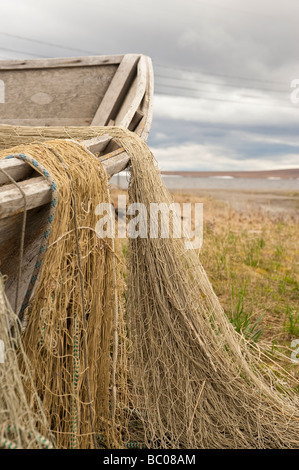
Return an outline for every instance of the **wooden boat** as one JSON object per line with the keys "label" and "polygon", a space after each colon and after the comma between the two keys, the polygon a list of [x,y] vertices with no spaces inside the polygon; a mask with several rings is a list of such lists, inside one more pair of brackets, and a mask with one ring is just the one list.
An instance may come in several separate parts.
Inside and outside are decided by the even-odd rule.
{"label": "wooden boat", "polygon": [[[153,79],[152,63],[149,57],[138,54],[126,54],[126,55],[27,60],[0,61],[0,128],[5,125],[45,127],[50,126],[121,126],[127,128],[146,140],[151,126],[152,114]],[[15,158],[0,161],[0,273],[7,276],[6,287],[6,296],[17,314],[22,304],[36,259],[40,243],[41,231],[49,206],[51,195],[48,183],[25,163]],[[110,177],[125,169],[129,162],[129,155],[106,135],[82,141],[86,148],[98,156]],[[18,182],[26,195],[27,205],[27,223],[21,277],[18,273],[18,260],[20,249],[20,234],[23,217],[24,200],[20,192],[10,180],[8,175]]]}

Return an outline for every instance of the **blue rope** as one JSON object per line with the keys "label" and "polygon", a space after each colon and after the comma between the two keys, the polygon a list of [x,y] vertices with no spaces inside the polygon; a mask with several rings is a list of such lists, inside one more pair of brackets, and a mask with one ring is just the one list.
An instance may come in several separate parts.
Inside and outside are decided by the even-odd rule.
{"label": "blue rope", "polygon": [[15,154],[9,155],[5,157],[7,159],[16,158],[24,161],[32,166],[50,183],[50,187],[52,195],[49,215],[46,224],[44,233],[42,239],[42,244],[40,248],[37,260],[35,264],[33,273],[31,278],[29,284],[27,291],[20,310],[20,318],[22,321],[23,314],[29,303],[29,300],[43,262],[47,247],[49,238],[51,231],[55,213],[58,199],[58,194],[57,187],[55,181],[46,168],[38,162],[33,158],[27,155],[21,153],[19,154]]}

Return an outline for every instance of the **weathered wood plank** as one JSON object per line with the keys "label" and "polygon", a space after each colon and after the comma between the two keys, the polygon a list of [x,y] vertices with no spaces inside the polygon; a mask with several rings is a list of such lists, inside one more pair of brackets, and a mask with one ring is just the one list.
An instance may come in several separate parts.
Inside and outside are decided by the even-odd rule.
{"label": "weathered wood plank", "polygon": [[[110,120],[108,124],[127,128],[133,132],[144,115],[138,109],[145,95],[147,82],[147,64],[145,56],[141,56],[137,65],[137,72],[116,116],[115,121]],[[112,152],[119,147],[113,140],[105,147],[105,152]]]}
{"label": "weathered wood plank", "polygon": [[[23,213],[19,213],[1,220],[0,229],[0,256],[1,264],[0,269],[2,274],[7,276],[5,287],[6,294],[11,305],[15,309],[15,302],[17,279],[20,250],[20,239],[23,217]],[[16,312],[18,312],[22,303],[30,280],[39,251],[46,221],[49,210],[49,204],[28,211],[27,216],[26,233],[24,249],[24,254],[21,279],[20,281],[18,301]]]}
{"label": "weathered wood plank", "polygon": [[109,64],[116,65],[120,63],[123,58],[123,55],[104,55],[100,56],[94,56],[80,57],[66,58],[30,59],[8,60],[0,60],[0,70],[12,70],[35,69],[53,68],[62,67],[77,67],[88,66],[105,65]]}
{"label": "weathered wood plank", "polygon": [[[20,181],[26,178],[34,171],[31,166],[23,161],[16,158],[9,159],[0,159],[0,182],[0,186],[10,182],[10,180],[1,170],[2,169],[12,177],[16,181]],[[112,139],[109,135],[105,135],[97,137],[82,142],[85,148],[94,154],[102,151]]]}
{"label": "weathered wood plank", "polygon": [[114,156],[107,160],[102,162],[102,164],[107,172],[108,176],[112,177],[113,175],[118,173],[124,170],[128,165],[130,161],[130,157],[124,150],[123,152],[119,154]]}
{"label": "weathered wood plank", "polygon": [[142,111],[138,110],[137,110],[133,118],[128,127],[129,130],[133,132],[134,132],[137,127],[141,121],[144,117],[144,113]]}
{"label": "weathered wood plank", "polygon": [[[24,181],[20,181],[19,184],[26,196],[27,210],[29,210],[43,205],[51,201],[51,192],[49,183],[41,176],[34,177]],[[0,187],[0,219],[6,218],[10,215],[17,213],[24,210],[24,200],[20,191],[12,184],[8,184]],[[128,154],[120,149],[108,158],[101,158],[100,160],[109,177],[123,170],[128,165],[130,158]]]}
{"label": "weathered wood plank", "polygon": [[136,72],[136,66],[140,56],[135,54],[129,54],[125,55],[114,76],[106,93],[97,110],[91,123],[91,126],[106,126],[112,118],[114,120],[121,103],[125,96]]}
{"label": "weathered wood plank", "polygon": [[0,124],[21,125],[29,125],[38,127],[49,126],[89,126],[92,121],[97,110],[105,95],[118,68],[118,65],[99,65],[91,67],[84,66],[76,68],[71,67],[19,70],[0,70],[0,78],[5,84],[5,102],[0,104]]}
{"label": "weathered wood plank", "polygon": [[[49,183],[42,177],[35,177],[18,183],[26,195],[27,207],[28,210],[41,206],[47,203],[51,200],[51,192]],[[24,200],[21,193],[16,186],[11,184],[0,187],[0,219],[23,210],[24,206]]]}
{"label": "weathered wood plank", "polygon": [[134,130],[134,132],[140,136],[144,141],[146,141],[152,124],[153,106],[154,81],[154,77],[152,65],[150,57],[144,56],[146,64],[147,70],[147,79],[146,92],[140,107],[140,112],[142,112],[144,116]]}
{"label": "weathered wood plank", "polygon": [[147,78],[146,59],[142,56],[138,62],[137,71],[137,75],[134,80],[128,92],[116,117],[115,121],[115,125],[124,127],[128,128],[143,98],[146,91]]}
{"label": "weathered wood plank", "polygon": [[2,185],[10,181],[7,177],[1,170],[2,169],[12,177],[15,181],[19,181],[28,177],[33,171],[32,167],[22,161],[15,158],[10,159],[4,159],[0,160],[0,185]]}
{"label": "weathered wood plank", "polygon": [[82,142],[85,148],[86,148],[91,152],[94,154],[100,152],[102,152],[107,145],[111,140],[112,138],[108,135],[104,135],[102,136],[96,137],[91,139],[85,140]]}

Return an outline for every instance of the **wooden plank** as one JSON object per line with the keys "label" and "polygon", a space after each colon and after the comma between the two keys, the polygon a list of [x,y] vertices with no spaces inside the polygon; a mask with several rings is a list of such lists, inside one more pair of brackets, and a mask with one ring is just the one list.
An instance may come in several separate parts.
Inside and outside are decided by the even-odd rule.
{"label": "wooden plank", "polygon": [[1,172],[1,168],[12,177],[15,181],[19,181],[28,177],[33,171],[32,167],[22,161],[15,158],[10,159],[0,159],[0,186],[11,181],[5,174]]}
{"label": "wooden plank", "polygon": [[[146,91],[147,79],[147,65],[145,57],[141,56],[137,65],[137,72],[118,112],[114,122],[109,121],[108,125],[113,125],[127,128],[133,131],[142,118],[141,113],[138,112],[138,108],[144,97]],[[112,152],[120,146],[112,140],[105,149],[105,152]]]}
{"label": "wooden plank", "polygon": [[113,138],[108,135],[102,135],[104,136],[94,137],[94,138],[82,141],[82,143],[86,149],[87,149],[94,154],[100,152],[102,152],[107,145],[111,140]]}
{"label": "wooden plank", "polygon": [[102,162],[102,164],[106,171],[108,175],[108,176],[112,177],[113,175],[118,173],[124,170],[128,165],[130,160],[130,156],[124,151],[119,154],[112,157]]}
{"label": "wooden plank", "polygon": [[143,55],[138,62],[137,71],[137,75],[134,80],[128,92],[116,117],[115,121],[115,125],[124,127],[128,128],[144,96],[146,90],[147,80],[146,58]]}
{"label": "wooden plank", "polygon": [[[110,65],[106,67],[82,67],[78,70],[69,69],[52,70],[27,70],[28,75],[24,83],[24,76],[21,70],[4,71],[1,75],[6,83],[6,103],[0,104],[0,123],[12,125],[43,126],[60,126],[95,125],[95,115],[105,103],[102,98],[108,99],[110,109],[117,105],[120,109],[116,116],[115,124],[126,127],[130,125],[135,107],[144,113],[145,117],[135,131],[139,135],[143,131],[148,134],[151,123],[152,108],[147,105],[152,102],[153,77],[150,58],[141,55],[137,68],[137,80],[132,77],[133,83],[128,93],[123,93],[118,103],[114,103],[116,96],[112,96],[109,102],[109,96],[113,79],[117,77],[116,66]],[[147,83],[145,94],[143,98],[144,79]],[[139,106],[138,102],[141,95],[141,102]],[[109,125],[111,117],[108,122],[104,122]],[[67,100],[68,106],[64,106]]]}
{"label": "wooden plank", "polygon": [[[41,206],[51,201],[51,192],[49,184],[42,176],[23,181],[18,183],[26,195],[27,207],[28,211],[33,208]],[[11,183],[0,188],[0,219],[23,210],[24,206],[24,200],[20,191]]]}
{"label": "wooden plank", "polygon": [[91,56],[83,57],[65,58],[31,59],[9,60],[0,60],[0,70],[14,70],[33,69],[37,69],[65,67],[79,67],[86,66],[105,65],[110,64],[115,65],[120,64],[124,56],[122,55],[104,55],[100,56]]}
{"label": "wooden plank", "polygon": [[[153,71],[151,59],[146,56],[142,56],[138,64],[138,73],[140,77],[139,95],[132,105],[131,109],[127,109],[127,116],[124,112],[124,119],[122,123],[117,121],[117,124],[125,127],[134,132],[145,140],[147,139],[150,130],[152,119],[153,82]],[[117,144],[113,141],[105,148],[105,152],[112,152],[117,148]],[[130,91],[135,88],[133,84]],[[145,90],[143,90],[143,86],[145,83]],[[137,89],[136,92],[138,96]],[[136,78],[135,80],[137,84]]]}
{"label": "wooden plank", "polygon": [[[51,201],[51,192],[49,183],[42,176],[37,176],[24,181],[18,182],[26,196],[27,206],[28,210],[41,206]],[[20,191],[12,184],[7,184],[7,185],[0,187],[0,219],[4,218],[24,210],[24,200]],[[124,169],[128,165],[130,158],[126,152],[119,150],[114,155],[100,160],[109,177]]]}
{"label": "wooden plank", "polygon": [[84,66],[77,68],[73,67],[23,70],[10,70],[0,71],[0,78],[5,84],[5,102],[0,104],[0,124],[21,125],[29,125],[38,127],[49,126],[89,126],[117,71],[118,65],[100,65],[92,67]]}
{"label": "wooden plank", "polygon": [[[9,301],[13,308],[15,307],[15,299],[17,280],[19,257],[20,243],[20,239],[23,217],[23,213],[19,213],[1,220],[0,229],[0,256],[1,264],[0,269],[2,274],[6,275],[7,279],[5,283],[5,290]],[[19,299],[16,311],[18,312],[23,301],[34,267],[41,243],[45,225],[49,209],[49,203],[43,206],[29,211],[27,213],[26,235],[25,239],[23,265],[19,291]]]}
{"label": "wooden plank", "polygon": [[91,123],[91,126],[104,126],[108,124],[111,119],[115,119],[115,116],[127,92],[136,72],[136,66],[140,56],[135,54],[129,54],[125,55],[114,76],[106,93],[97,110]]}
{"label": "wooden plank", "polygon": [[[1,168],[2,169],[17,181],[23,180],[29,176],[33,171],[32,167],[25,162],[16,158],[7,159],[3,158],[5,159],[0,159],[0,186],[10,182],[10,180],[5,174],[1,172]],[[101,136],[86,140],[81,142],[85,148],[94,154],[102,151],[112,139],[108,134]]]}
{"label": "wooden plank", "polygon": [[146,64],[147,72],[147,79],[146,92],[143,100],[140,107],[140,112],[144,113],[144,118],[140,121],[138,125],[133,131],[140,136],[146,142],[151,126],[152,122],[153,110],[153,104],[154,82],[154,74],[151,60],[148,56],[144,56]]}
{"label": "wooden plank", "polygon": [[0,125],[5,124],[15,126],[20,126],[43,127],[47,127],[51,126],[66,127],[71,126],[69,127],[84,126],[89,126],[91,118],[87,117],[82,117],[80,118],[65,117],[59,118],[55,117],[33,118],[35,117],[27,118],[20,118],[22,119],[16,118],[6,118],[2,120],[0,116]]}
{"label": "wooden plank", "polygon": [[[23,161],[16,158],[6,159],[0,159],[0,185],[0,186],[10,182],[10,180],[1,170],[2,169],[12,177],[15,181],[19,181],[23,180],[29,176],[34,171],[30,165]],[[86,140],[81,142],[85,148],[94,154],[102,151],[112,139],[108,134],[101,136]]]}
{"label": "wooden plank", "polygon": [[128,129],[133,132],[134,132],[138,125],[144,117],[144,113],[139,110],[137,110],[130,124],[129,125]]}

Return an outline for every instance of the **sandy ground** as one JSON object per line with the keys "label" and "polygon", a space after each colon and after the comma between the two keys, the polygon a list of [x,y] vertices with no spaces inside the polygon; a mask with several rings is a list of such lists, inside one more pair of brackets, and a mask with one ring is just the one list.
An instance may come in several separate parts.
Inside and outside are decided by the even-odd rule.
{"label": "sandy ground", "polygon": [[[200,196],[211,197],[226,202],[239,212],[257,211],[266,213],[270,216],[279,218],[288,216],[292,217],[299,218],[299,192],[292,192],[288,193],[282,192],[260,192],[229,190],[199,189],[191,191],[193,196]],[[188,193],[188,191],[174,191],[177,192]]]}

